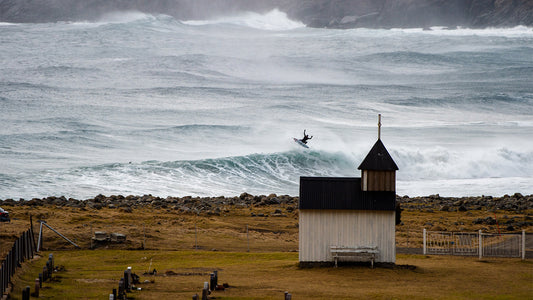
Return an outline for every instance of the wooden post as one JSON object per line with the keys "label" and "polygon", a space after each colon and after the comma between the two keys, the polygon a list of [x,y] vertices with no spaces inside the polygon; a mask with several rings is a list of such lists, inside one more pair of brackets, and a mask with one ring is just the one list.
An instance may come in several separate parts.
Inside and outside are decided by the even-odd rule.
{"label": "wooden post", "polygon": [[43,277],[43,282],[47,280],[48,278],[48,271],[46,266],[44,266],[43,269],[42,273]]}
{"label": "wooden post", "polygon": [[30,288],[29,286],[25,286],[27,287],[23,289],[22,294],[22,300],[30,300]]}
{"label": "wooden post", "polygon": [[482,235],[482,231],[480,228],[479,233],[479,258],[481,261],[483,254],[483,242]]}
{"label": "wooden post", "polygon": [[425,228],[423,230],[423,254],[426,255],[427,253],[427,245],[426,247],[427,239],[427,232]]}
{"label": "wooden post", "polygon": [[124,289],[128,292],[130,291],[129,286],[130,283],[129,282],[128,270],[126,270],[123,272],[124,284]]}
{"label": "wooden post", "polygon": [[34,290],[35,288],[34,297],[40,298],[39,297],[40,281],[39,278],[35,279],[35,285]]}
{"label": "wooden post", "polygon": [[125,287],[124,280],[125,282],[124,278],[121,278],[119,281],[118,291],[117,298],[120,299],[124,299],[125,291]]}
{"label": "wooden post", "polygon": [[202,300],[207,300],[209,285],[209,283],[208,282],[204,282],[204,286],[202,292]]}
{"label": "wooden post", "polygon": [[43,239],[42,234],[43,225],[41,221],[40,225],[38,241],[37,246],[37,252],[39,252],[39,251],[42,247],[43,242],[42,239]]}
{"label": "wooden post", "polygon": [[525,252],[526,246],[525,247],[526,243],[526,239],[525,230],[522,230],[522,243],[521,247],[522,260],[525,260],[525,258],[526,250]]}
{"label": "wooden post", "polygon": [[286,291],[284,294],[285,297],[283,298],[286,300],[290,300],[292,299],[292,295],[288,292]]}
{"label": "wooden post", "polygon": [[216,290],[215,289],[215,274],[213,273],[210,274],[209,289],[212,291]]}
{"label": "wooden post", "polygon": [[51,269],[50,272],[53,272],[54,266],[54,260],[53,255],[51,252],[49,255],[49,260],[51,265]]}

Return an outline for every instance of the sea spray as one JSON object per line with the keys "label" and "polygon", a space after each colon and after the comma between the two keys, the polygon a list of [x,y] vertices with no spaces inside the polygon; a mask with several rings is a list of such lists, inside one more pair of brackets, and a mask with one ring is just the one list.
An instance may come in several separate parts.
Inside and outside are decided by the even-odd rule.
{"label": "sea spray", "polygon": [[[264,194],[276,193],[298,195],[299,176],[360,176],[358,166],[377,138],[376,114],[383,115],[382,140],[399,166],[397,193],[411,195],[500,195],[518,192],[530,195],[533,184],[532,139],[533,92],[530,80],[533,76],[532,31],[528,28],[470,30],[466,29],[398,30],[370,29],[330,30],[296,26],[280,13],[246,14],[190,23],[167,16],[133,13],[113,14],[94,22],[66,22],[39,24],[0,24],[0,60],[3,70],[0,75],[0,198],[25,198],[59,195],[81,198],[99,194],[207,195]],[[304,129],[313,136],[308,152],[295,144],[291,138],[300,138]]]}

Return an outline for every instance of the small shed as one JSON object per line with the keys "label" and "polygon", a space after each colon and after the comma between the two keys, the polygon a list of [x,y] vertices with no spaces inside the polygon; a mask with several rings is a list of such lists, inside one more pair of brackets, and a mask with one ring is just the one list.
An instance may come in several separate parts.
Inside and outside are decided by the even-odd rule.
{"label": "small shed", "polygon": [[[353,262],[362,260],[360,254],[372,248],[372,262],[383,263],[395,263],[396,254],[395,247],[396,197],[395,186],[397,166],[385,147],[378,134],[378,139],[359,167],[362,177],[300,177],[299,228],[299,260],[301,266],[337,262]],[[351,255],[337,257],[339,248],[344,249],[351,249]]]}

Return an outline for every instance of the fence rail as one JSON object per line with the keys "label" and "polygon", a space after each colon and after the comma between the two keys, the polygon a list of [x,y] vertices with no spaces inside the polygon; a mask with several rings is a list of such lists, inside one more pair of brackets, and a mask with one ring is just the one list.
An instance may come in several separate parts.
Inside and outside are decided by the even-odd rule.
{"label": "fence rail", "polygon": [[11,283],[11,279],[15,272],[17,267],[20,267],[22,262],[23,262],[27,259],[33,258],[35,251],[35,245],[33,231],[31,228],[26,231],[22,233],[20,237],[15,241],[11,249],[4,260],[1,264],[0,269],[0,300],[8,289],[8,285]]}
{"label": "fence rail", "polygon": [[428,231],[424,228],[423,235],[423,254],[450,255],[456,255],[479,256],[480,260],[483,257],[520,257],[525,260],[525,230],[520,234],[502,234],[484,233],[480,230],[479,232],[450,232]]}

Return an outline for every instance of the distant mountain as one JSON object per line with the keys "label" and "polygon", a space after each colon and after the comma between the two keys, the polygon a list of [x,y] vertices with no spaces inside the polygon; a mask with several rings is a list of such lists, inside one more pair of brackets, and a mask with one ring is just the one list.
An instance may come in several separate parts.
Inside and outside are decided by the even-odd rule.
{"label": "distant mountain", "polygon": [[132,10],[156,14],[167,14],[183,20],[190,19],[199,19],[245,11],[265,12],[276,7],[285,12],[293,19],[301,21],[311,27],[342,28],[367,27],[373,28],[446,26],[451,27],[459,26],[470,27],[510,27],[520,25],[533,26],[533,0],[38,0],[0,0],[0,22],[52,22],[61,21],[96,20],[106,13],[117,11]]}

